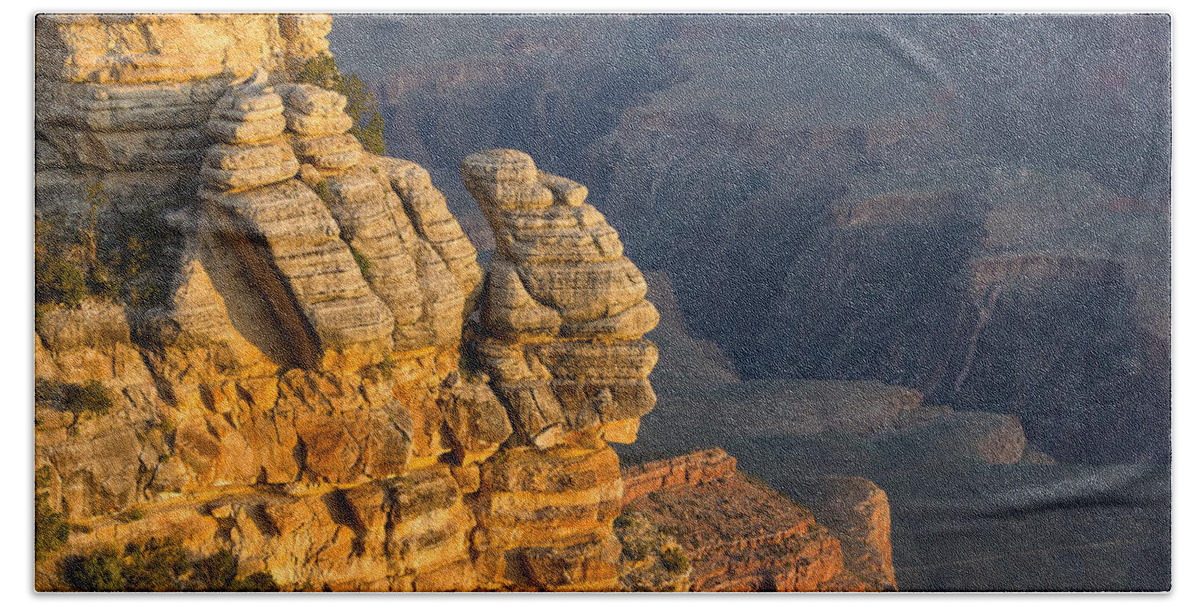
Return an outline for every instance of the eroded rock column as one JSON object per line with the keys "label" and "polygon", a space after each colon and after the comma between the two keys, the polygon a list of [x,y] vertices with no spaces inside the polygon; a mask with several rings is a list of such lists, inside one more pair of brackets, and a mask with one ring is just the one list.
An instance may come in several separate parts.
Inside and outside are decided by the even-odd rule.
{"label": "eroded rock column", "polygon": [[619,545],[611,528],[622,498],[618,459],[606,441],[629,442],[635,440],[639,418],[655,405],[655,396],[647,378],[658,357],[655,345],[641,336],[658,324],[658,312],[645,298],[647,286],[640,272],[624,254],[616,232],[595,208],[584,203],[588,189],[570,180],[540,172],[527,154],[513,150],[491,150],[470,155],[461,165],[464,182],[481,207],[496,236],[497,248],[485,278],[473,342],[474,352],[516,428],[516,440],[483,467],[476,514],[479,524],[474,541],[481,577],[504,587],[585,590],[615,588]]}
{"label": "eroded rock column", "polygon": [[506,403],[528,442],[541,449],[555,446],[571,433],[597,433],[608,441],[633,442],[640,417],[652,409],[656,398],[647,378],[657,359],[657,348],[642,336],[657,325],[659,314],[645,298],[647,287],[642,274],[624,254],[617,233],[594,207],[584,203],[588,191],[582,184],[538,171],[529,155],[513,150],[494,150],[472,154],[461,164],[464,183],[480,205],[495,234],[498,249],[489,266],[482,300],[478,352],[497,392]]}

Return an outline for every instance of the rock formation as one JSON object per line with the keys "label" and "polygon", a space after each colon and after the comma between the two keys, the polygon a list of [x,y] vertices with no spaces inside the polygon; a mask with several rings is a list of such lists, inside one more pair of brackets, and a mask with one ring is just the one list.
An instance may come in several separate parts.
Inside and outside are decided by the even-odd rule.
{"label": "rock formation", "polygon": [[[112,255],[138,284],[69,301],[39,301],[34,348],[37,387],[35,461],[39,510],[70,525],[69,536],[38,551],[37,589],[65,589],[64,559],[169,537],[193,558],[232,554],[240,576],[267,575],[283,590],[613,590],[632,584],[676,585],[680,572],[630,575],[614,525],[625,495],[618,457],[608,442],[631,442],[656,399],[648,377],[658,358],[655,345],[643,337],[660,320],[642,276],[581,184],[541,172],[524,152],[484,151],[465,158],[461,176],[492,227],[498,248],[484,276],[472,246],[427,171],[413,162],[369,154],[352,134],[345,96],[295,80],[307,61],[326,53],[329,17],[286,15],[41,16],[37,18],[36,203],[38,218],[65,217],[65,226],[86,226],[93,260]],[[812,520],[794,509],[775,515],[781,525],[810,529]],[[800,588],[793,570],[776,586]]]}
{"label": "rock formation", "polygon": [[821,502],[817,516],[737,470],[737,460],[720,449],[712,449],[629,468],[622,472],[626,487],[625,514],[649,519],[659,529],[670,529],[690,561],[690,591],[737,591],[896,590],[891,561],[890,521],[886,493],[864,479],[813,480],[830,490]]}
{"label": "rock formation", "polygon": [[[618,236],[595,208],[584,203],[588,189],[570,180],[540,172],[527,154],[512,150],[492,150],[469,155],[462,163],[463,180],[493,228],[498,248],[489,265],[472,344],[496,394],[509,410],[522,446],[483,466],[479,521],[512,522],[513,532],[487,535],[483,560],[495,561],[495,580],[546,588],[614,588],[618,547],[611,525],[619,510],[621,487],[617,456],[604,441],[631,442],[636,436],[638,418],[652,408],[656,399],[647,378],[657,359],[656,346],[641,337],[659,321],[655,308],[645,300],[646,283],[638,270],[624,254]],[[513,577],[513,559],[505,555],[519,555],[523,580]]]}
{"label": "rock formation", "polygon": [[[161,287],[157,297],[136,301],[88,297],[78,306],[40,303],[35,346],[38,384],[36,462],[44,502],[76,527],[56,557],[154,537],[174,537],[196,556],[231,550],[244,574],[265,571],[284,589],[460,590],[465,589],[616,589],[619,546],[611,528],[623,495],[617,457],[604,440],[633,441],[639,417],[655,404],[647,379],[657,351],[641,336],[658,322],[643,280],[579,184],[538,173],[528,156],[510,151],[469,157],[464,175],[507,246],[484,281],[476,253],[425,170],[411,162],[367,154],[353,135],[343,95],[291,80],[306,60],[325,52],[328,16],[43,16],[38,18],[37,205],[39,213],[98,214],[100,231],[115,230],[130,209],[162,222],[163,254],[147,271]],[[53,558],[39,560],[38,588],[60,588]],[[463,325],[478,307],[480,319],[464,342]]]}
{"label": "rock formation", "polygon": [[658,312],[645,298],[647,287],[643,276],[624,254],[616,233],[595,208],[584,203],[588,189],[574,181],[540,172],[527,154],[512,150],[494,150],[469,155],[462,164],[463,180],[483,211],[496,236],[497,251],[489,266],[477,346],[483,366],[493,376],[493,385],[516,414],[520,430],[533,445],[543,448],[558,444],[567,433],[597,430],[608,440],[629,443],[636,437],[637,419],[652,408],[656,399],[647,378],[657,359],[657,349],[641,337],[658,323]]}

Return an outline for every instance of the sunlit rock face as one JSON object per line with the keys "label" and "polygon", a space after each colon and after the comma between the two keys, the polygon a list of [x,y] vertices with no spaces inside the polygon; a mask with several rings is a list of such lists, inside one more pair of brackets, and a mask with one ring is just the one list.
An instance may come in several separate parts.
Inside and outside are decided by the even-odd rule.
{"label": "sunlit rock face", "polygon": [[492,227],[497,245],[480,295],[479,314],[472,328],[475,357],[514,424],[517,441],[503,456],[484,465],[477,516],[487,531],[480,559],[485,577],[501,584],[523,588],[616,589],[620,547],[611,527],[620,505],[621,483],[617,456],[605,442],[633,442],[640,417],[652,408],[656,399],[647,378],[658,358],[655,345],[641,336],[656,326],[660,315],[645,298],[647,288],[643,276],[624,253],[616,232],[592,206],[585,203],[587,188],[573,181],[539,171],[528,154],[513,150],[490,150],[469,155],[462,163],[462,179]]}
{"label": "sunlit rock face", "polygon": [[66,544],[38,557],[37,589],[66,590],[59,568],[64,557],[158,539],[175,539],[192,559],[230,551],[242,577],[266,573],[283,591],[622,590],[621,542],[612,529],[625,494],[618,457],[609,442],[630,442],[657,399],[647,378],[659,357],[656,345],[642,337],[660,321],[643,277],[581,184],[541,172],[522,151],[494,150],[472,154],[462,164],[463,181],[489,221],[498,247],[485,276],[475,250],[428,171],[414,162],[370,154],[353,134],[346,96],[295,80],[304,63],[327,52],[328,15],[41,16],[37,19],[36,206],[39,221],[55,216],[71,226],[93,217],[99,255],[132,253],[147,243],[117,237],[133,223],[153,226],[141,297],[86,295],[78,305],[39,302],[35,338],[35,459],[38,499],[72,526]]}
{"label": "sunlit rock face", "polygon": [[[144,269],[155,297],[117,302],[89,296],[79,307],[41,304],[36,329],[36,467],[45,504],[78,526],[58,555],[151,538],[176,538],[195,557],[230,549],[246,571],[266,571],[284,589],[474,589],[472,496],[479,488],[479,463],[493,456],[512,431],[508,415],[484,382],[458,374],[462,326],[482,277],[474,250],[424,169],[412,162],[367,154],[350,130],[342,94],[292,81],[303,63],[326,52],[330,18],[322,15],[43,15],[37,21],[36,195],[39,219],[57,215],[76,223],[95,203],[100,253],[125,253],[129,244],[111,239],[124,221],[150,222],[164,244]],[[39,561],[38,588],[61,588],[54,558]],[[77,394],[88,384],[108,407],[79,412]]]}
{"label": "sunlit rock face", "polygon": [[656,326],[660,315],[646,299],[647,285],[641,273],[625,255],[617,234],[594,207],[585,203],[587,188],[571,180],[539,171],[529,155],[513,150],[490,150],[469,155],[462,163],[463,182],[479,204],[496,237],[497,251],[490,263],[481,306],[477,352],[496,389],[507,404],[527,441],[541,449],[559,444],[568,433],[596,431],[608,441],[631,442],[636,437],[637,419],[652,408],[656,399],[647,377],[657,360],[657,348],[642,336]]}
{"label": "sunlit rock face", "polygon": [[[164,244],[145,268],[154,297],[116,301],[89,295],[80,306],[40,305],[35,337],[38,490],[48,507],[78,526],[55,558],[39,561],[38,588],[62,588],[54,569],[62,555],[153,538],[175,538],[195,557],[230,549],[245,572],[267,572],[284,589],[387,590],[616,589],[618,544],[611,529],[623,494],[617,457],[605,441],[633,441],[638,419],[655,401],[647,379],[657,353],[641,336],[658,322],[642,277],[579,184],[539,174],[528,156],[513,152],[520,169],[511,175],[468,160],[470,181],[495,209],[497,235],[511,246],[495,259],[486,284],[473,247],[426,170],[413,162],[369,154],[353,134],[344,95],[293,80],[305,62],[327,51],[328,16],[39,16],[37,27],[37,210],[75,224],[93,212],[102,255],[131,245],[108,238],[132,218],[153,224]],[[91,411],[78,408],[84,386],[109,404]],[[464,325],[478,309],[480,321],[464,342]]]}

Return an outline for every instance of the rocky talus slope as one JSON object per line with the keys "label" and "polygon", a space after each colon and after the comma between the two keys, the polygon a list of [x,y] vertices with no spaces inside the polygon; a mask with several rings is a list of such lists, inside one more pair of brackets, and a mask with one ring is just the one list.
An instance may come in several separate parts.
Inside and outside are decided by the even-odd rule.
{"label": "rocky talus slope", "polygon": [[[168,538],[193,557],[232,553],[240,577],[266,573],[283,590],[615,590],[632,583],[621,565],[622,544],[613,527],[626,496],[618,459],[609,442],[631,443],[657,398],[648,380],[658,349],[642,336],[660,321],[644,279],[582,185],[538,170],[530,156],[510,149],[470,154],[462,164],[462,180],[491,226],[497,249],[486,271],[429,173],[413,162],[369,154],[352,134],[345,96],[296,80],[304,63],[326,52],[330,18],[321,15],[42,16],[37,18],[36,205],[38,216],[90,227],[92,256],[126,254],[145,242],[109,238],[134,225],[155,254],[136,273],[144,292],[88,295],[77,304],[39,302],[34,349],[37,381],[35,462],[40,509],[63,516],[71,533],[37,554],[37,589],[66,589],[64,558]],[[813,527],[812,518],[795,509],[773,516],[786,529]],[[656,582],[669,588],[677,572]]]}

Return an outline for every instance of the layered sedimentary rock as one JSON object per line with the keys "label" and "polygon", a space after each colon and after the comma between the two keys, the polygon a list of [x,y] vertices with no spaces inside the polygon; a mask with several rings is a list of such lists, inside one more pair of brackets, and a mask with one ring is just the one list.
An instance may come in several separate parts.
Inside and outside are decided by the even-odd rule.
{"label": "layered sedimentary rock", "polygon": [[890,505],[886,493],[871,481],[858,477],[822,477],[806,479],[801,483],[799,493],[806,507],[812,510],[814,516],[840,540],[847,569],[863,580],[866,585],[895,591],[896,582],[892,558]]}
{"label": "layered sedimentary rock", "polygon": [[[101,255],[124,254],[140,241],[103,238],[136,222],[150,222],[156,246],[143,278],[155,288],[142,297],[93,293],[77,303],[40,301],[36,326],[35,462],[39,505],[70,524],[66,544],[38,550],[37,588],[65,590],[64,558],[161,538],[176,539],[192,559],[230,551],[242,577],[265,572],[284,590],[600,590],[682,587],[687,571],[679,562],[662,572],[621,561],[622,540],[613,530],[625,496],[618,456],[608,442],[633,442],[640,418],[657,402],[648,380],[658,349],[642,336],[659,322],[644,279],[580,184],[538,171],[529,155],[509,150],[481,151],[463,162],[463,179],[491,224],[498,247],[485,278],[472,245],[426,170],[413,162],[368,154],[352,134],[345,96],[294,80],[307,61],[325,52],[329,17],[299,15],[38,17],[37,190],[38,215],[63,214],[72,225],[93,216]],[[770,562],[776,588],[799,588],[821,577],[791,553]],[[779,514],[786,538],[806,535],[812,519],[790,510]],[[692,481],[726,479],[729,467],[718,462],[708,475],[685,473]],[[825,534],[820,554],[837,543]]]}
{"label": "layered sedimentary rock", "polygon": [[622,485],[617,455],[597,439],[590,444],[560,445],[543,452],[534,447],[510,448],[481,466],[481,484],[476,503],[476,515],[479,525],[473,539],[483,588],[572,590],[583,591],[618,590],[617,564],[620,547],[611,527],[620,510]]}
{"label": "layered sedimentary rock", "polygon": [[824,485],[829,489],[818,516],[736,470],[736,460],[718,448],[625,469],[621,474],[630,490],[624,501],[625,514],[649,518],[659,529],[670,529],[690,561],[690,591],[745,591],[894,590],[887,497],[867,480],[867,496],[860,484]]}
{"label": "layered sedimentary rock", "polygon": [[617,564],[620,547],[612,527],[622,498],[618,458],[605,441],[630,442],[635,439],[639,417],[653,408],[655,396],[647,378],[658,357],[655,345],[641,337],[659,321],[656,309],[645,300],[646,284],[638,269],[626,258],[616,233],[594,207],[584,203],[588,190],[578,182],[540,172],[527,154],[512,150],[491,150],[469,155],[462,163],[462,178],[492,227],[498,247],[488,269],[471,338],[477,360],[512,419],[519,441],[498,458],[483,464],[476,513],[483,532],[478,535],[480,574],[497,587],[599,590],[619,588]]}
{"label": "layered sedimentary rock", "polygon": [[540,172],[527,154],[512,150],[492,150],[469,155],[461,164],[464,183],[479,203],[496,236],[497,249],[489,267],[481,310],[477,349],[494,387],[515,414],[521,434],[541,449],[558,444],[567,433],[597,429],[609,441],[630,442],[636,437],[637,419],[652,408],[656,400],[647,378],[657,359],[657,348],[641,337],[658,323],[658,312],[645,298],[647,287],[643,276],[625,255],[616,233],[593,206],[586,204],[587,188],[570,180]]}
{"label": "layered sedimentary rock", "polygon": [[205,130],[219,141],[208,149],[201,172],[205,182],[199,196],[213,222],[214,237],[230,244],[248,268],[264,257],[270,269],[251,278],[267,299],[284,332],[295,341],[301,365],[315,368],[329,351],[346,351],[359,347],[379,359],[390,347],[395,318],[379,296],[370,289],[351,251],[352,245],[340,239],[340,228],[321,197],[295,178],[300,166],[284,133],[288,125],[281,96],[258,74],[251,81],[239,84],[219,101]]}
{"label": "layered sedimentary rock", "polygon": [[[473,249],[424,171],[410,162],[367,155],[350,134],[344,96],[288,81],[306,61],[326,50],[327,15],[165,16],[42,16],[38,18],[37,205],[39,212],[85,212],[88,187],[102,186],[101,230],[133,212],[162,221],[176,245],[154,264],[162,296],[134,304],[85,299],[80,308],[40,304],[35,347],[38,383],[36,464],[47,507],[62,513],[77,528],[63,551],[74,552],[153,537],[179,537],[196,556],[230,548],[245,571],[268,571],[284,589],[470,589],[476,584],[469,546],[475,519],[467,497],[478,488],[478,468],[512,432],[507,415],[485,383],[457,377],[461,325],[481,277]],[[57,588],[53,560],[39,561],[39,588]]]}
{"label": "layered sedimentary rock", "polygon": [[[475,250],[425,170],[413,162],[370,155],[353,135],[343,95],[291,80],[305,61],[325,51],[328,17],[288,15],[39,17],[38,24],[38,213],[98,213],[100,231],[137,216],[160,223],[171,243],[153,263],[155,297],[117,302],[87,296],[80,306],[40,303],[35,339],[38,494],[75,527],[64,547],[39,563],[38,588],[63,588],[56,569],[61,556],[155,538],[175,538],[195,557],[229,549],[243,574],[266,571],[284,589],[385,590],[616,589],[619,546],[612,528],[623,494],[617,458],[604,439],[632,440],[637,417],[654,404],[646,377],[654,363],[655,346],[639,337],[657,321],[639,274],[598,212],[580,204],[585,189],[566,180],[539,177],[565,198],[544,217],[533,213],[498,231],[521,251],[493,269],[486,293]],[[554,332],[527,343],[524,324],[495,325],[518,292],[554,315]],[[558,403],[553,433],[535,425],[514,381]],[[514,376],[510,354],[526,347],[537,373]],[[538,205],[555,202],[550,189],[519,189]],[[477,308],[484,320],[464,342],[463,325]]]}
{"label": "layered sedimentary rock", "polygon": [[148,15],[39,15],[35,24],[35,133],[39,206],[82,207],[87,186],[102,182],[116,206],[145,204],[148,199],[167,199],[178,191],[195,189],[196,167],[209,141],[203,130],[214,104],[225,94],[229,81],[263,69],[273,81],[285,79],[290,72],[327,49],[331,19],[326,15],[280,15],[264,14],[224,15],[172,14]]}

